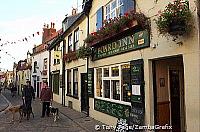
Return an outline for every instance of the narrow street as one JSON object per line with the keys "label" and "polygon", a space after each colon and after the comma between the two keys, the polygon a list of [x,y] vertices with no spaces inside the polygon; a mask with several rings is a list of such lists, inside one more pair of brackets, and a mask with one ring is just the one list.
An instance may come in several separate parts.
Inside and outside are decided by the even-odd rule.
{"label": "narrow street", "polygon": [[[25,119],[27,118],[23,118],[21,123],[19,123],[19,116],[17,112],[16,116],[15,121],[11,123],[12,117],[11,113],[4,114],[6,113],[4,111],[0,112],[0,132],[53,132],[57,131],[62,132],[77,132],[96,131],[95,128],[95,124],[93,123],[97,123],[98,126],[100,123],[91,118],[87,117],[83,114],[70,109],[66,107],[62,107],[61,105],[54,103],[53,105],[54,107],[58,107],[60,111],[59,113],[60,119],[55,122],[53,122],[53,116],[41,118],[41,104],[39,99],[36,99],[36,100],[32,102],[33,111],[35,116],[34,120],[31,115],[30,121]],[[3,100],[2,97],[6,97],[9,102],[13,105],[17,105],[22,104],[22,102],[20,96],[12,97],[11,96],[10,91],[7,90],[2,92],[1,100]],[[3,106],[3,102],[1,101],[0,106]],[[5,102],[4,100],[4,104],[5,106]]]}

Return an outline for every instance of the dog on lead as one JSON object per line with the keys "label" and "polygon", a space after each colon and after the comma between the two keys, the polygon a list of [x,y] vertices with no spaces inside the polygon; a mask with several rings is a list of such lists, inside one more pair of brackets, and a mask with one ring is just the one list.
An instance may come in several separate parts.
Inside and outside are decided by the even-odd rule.
{"label": "dog on lead", "polygon": [[13,113],[12,114],[12,123],[15,119],[15,114],[18,113],[19,113],[19,122],[21,122],[22,118],[26,116],[27,116],[27,121],[29,118],[28,114],[30,115],[31,113],[33,117],[34,119],[34,113],[32,112],[32,108],[29,114],[28,112],[27,114],[27,110],[25,106],[26,105],[15,105],[17,106],[12,106],[9,108],[5,110],[5,114],[7,114],[9,112]]}
{"label": "dog on lead", "polygon": [[50,112],[53,116],[54,122],[58,121],[56,120],[59,119],[59,109],[58,108],[54,108],[51,104],[50,106]]}
{"label": "dog on lead", "polygon": [[5,114],[7,114],[9,112],[13,113],[12,114],[12,121],[11,119],[12,123],[15,119],[15,114],[18,113],[19,113],[20,118],[19,116],[19,121],[20,123],[23,116],[23,108],[22,107],[24,106],[20,105],[15,105],[17,106],[13,106],[5,110]]}

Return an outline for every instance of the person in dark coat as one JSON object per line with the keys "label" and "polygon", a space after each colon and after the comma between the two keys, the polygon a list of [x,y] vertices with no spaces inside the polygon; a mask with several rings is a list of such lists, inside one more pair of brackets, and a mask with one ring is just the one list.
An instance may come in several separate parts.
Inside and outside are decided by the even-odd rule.
{"label": "person in dark coat", "polygon": [[52,90],[48,87],[48,83],[46,82],[44,82],[44,87],[41,91],[40,96],[40,98],[42,102],[42,117],[41,115],[42,119],[45,115],[45,111],[46,113],[46,115],[49,116],[50,112],[50,104],[52,100],[53,95]]}
{"label": "person in dark coat", "polygon": [[22,95],[22,97],[26,107],[27,113],[27,119],[29,119],[31,111],[32,111],[32,105],[31,107],[32,99],[35,99],[35,95],[33,87],[31,86],[31,82],[29,81],[25,82],[28,84],[23,88]]}

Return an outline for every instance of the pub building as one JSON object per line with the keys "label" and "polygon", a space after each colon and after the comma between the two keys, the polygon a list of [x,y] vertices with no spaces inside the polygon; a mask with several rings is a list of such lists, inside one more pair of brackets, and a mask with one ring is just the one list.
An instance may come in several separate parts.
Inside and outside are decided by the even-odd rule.
{"label": "pub building", "polygon": [[[103,25],[103,20],[119,16],[119,12],[124,13],[133,10],[142,13],[149,18],[151,25],[149,30],[139,23],[139,20],[134,20],[133,24],[129,27],[114,33],[114,31],[101,39],[97,38],[86,44],[94,50],[92,56],[88,62],[88,81],[89,111],[89,116],[109,125],[116,125],[118,118],[127,119],[129,124],[148,125],[158,125],[163,126],[165,125],[172,126],[173,131],[198,131],[199,115],[199,73],[199,34],[199,17],[196,11],[192,12],[195,20],[194,23],[195,28],[190,35],[178,37],[175,41],[171,37],[159,36],[156,24],[154,20],[158,17],[157,13],[160,8],[164,8],[170,1],[160,1],[156,2],[153,0],[106,0],[102,1],[94,0],[85,1],[83,10],[88,12],[89,26],[89,33],[93,33],[94,36]],[[194,0],[189,1],[189,8],[192,9],[196,8]]]}

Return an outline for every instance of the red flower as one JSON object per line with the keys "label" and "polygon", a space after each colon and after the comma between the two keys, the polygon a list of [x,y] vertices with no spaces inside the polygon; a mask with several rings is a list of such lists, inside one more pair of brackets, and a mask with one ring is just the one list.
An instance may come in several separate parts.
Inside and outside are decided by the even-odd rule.
{"label": "red flower", "polygon": [[129,13],[125,12],[127,13],[124,13],[125,16],[128,17]]}

